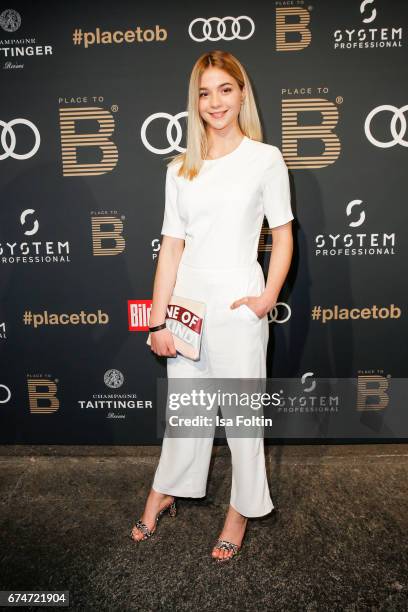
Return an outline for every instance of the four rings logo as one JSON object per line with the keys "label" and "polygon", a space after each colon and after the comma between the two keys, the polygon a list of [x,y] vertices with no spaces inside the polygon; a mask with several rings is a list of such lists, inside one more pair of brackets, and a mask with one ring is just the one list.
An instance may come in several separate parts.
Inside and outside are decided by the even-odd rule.
{"label": "four rings logo", "polygon": [[[227,16],[223,18],[215,17],[211,17],[207,19],[201,18],[197,18],[190,23],[188,30],[190,37],[197,42],[210,41],[216,41],[223,40],[228,41],[236,39],[242,40],[246,40],[252,36],[255,30],[255,25],[253,20],[248,16],[242,15],[238,17]],[[249,23],[249,32],[241,34],[241,24],[245,24],[246,31]],[[231,22],[230,28],[231,34],[226,34],[228,22]],[[201,33],[199,37],[193,33],[193,28],[197,34],[198,29]],[[193,27],[198,23],[200,26]],[[217,34],[214,37],[213,32]],[[214,27],[212,24],[214,21]]]}
{"label": "four rings logo", "polygon": [[0,404],[4,404],[8,402],[9,401],[11,397],[11,393],[10,388],[3,384],[0,384]]}
{"label": "four rings logo", "polygon": [[[168,113],[164,112],[155,113],[147,118],[143,123],[141,129],[141,139],[146,148],[151,152],[157,154],[167,154],[176,150],[183,153],[186,149],[179,146],[183,135],[181,126],[179,122],[180,118],[189,114],[185,111],[183,111],[173,116]],[[166,134],[170,147],[160,149],[153,146],[148,142],[146,134],[147,127],[156,119],[167,119],[169,123],[167,124]],[[176,139],[174,140],[172,136],[173,126],[176,128]]]}
{"label": "four rings logo", "polygon": [[[408,145],[408,141],[403,139],[403,137],[406,133],[407,123],[404,113],[408,110],[408,104],[399,109],[392,105],[385,104],[374,108],[368,115],[365,121],[364,127],[367,138],[372,144],[378,147],[385,148],[391,147],[397,144],[407,147]],[[393,113],[390,125],[390,129],[393,139],[386,142],[379,141],[372,135],[371,128],[371,122],[374,116],[383,111],[389,111]],[[398,119],[400,129],[398,133],[396,126]]]}
{"label": "four rings logo", "polygon": [[[289,319],[291,315],[291,309],[289,305],[287,303],[283,302],[276,302],[276,303],[268,314],[270,315],[269,318],[268,323],[269,323],[273,322],[283,324],[281,323],[286,323]],[[285,318],[278,319],[278,311],[277,307],[280,306],[284,307],[287,311],[287,314]]]}
{"label": "four rings logo", "polygon": [[[1,146],[5,153],[0,152],[0,160],[10,157],[17,159],[27,159],[35,155],[35,154],[39,148],[41,140],[38,128],[29,120],[22,118],[14,119],[6,123],[0,119],[0,127],[2,127],[1,136]],[[13,126],[18,124],[27,125],[33,131],[35,142],[31,150],[26,153],[21,154],[15,153],[16,137]],[[7,143],[8,134],[10,139],[10,147]]]}

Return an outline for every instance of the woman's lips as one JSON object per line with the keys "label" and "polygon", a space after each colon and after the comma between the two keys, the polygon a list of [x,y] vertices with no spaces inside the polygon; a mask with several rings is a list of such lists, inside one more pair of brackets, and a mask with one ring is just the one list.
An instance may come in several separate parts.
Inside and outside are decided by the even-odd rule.
{"label": "woman's lips", "polygon": [[222,118],[225,114],[228,111],[222,111],[224,112],[210,113],[212,117],[217,118]]}

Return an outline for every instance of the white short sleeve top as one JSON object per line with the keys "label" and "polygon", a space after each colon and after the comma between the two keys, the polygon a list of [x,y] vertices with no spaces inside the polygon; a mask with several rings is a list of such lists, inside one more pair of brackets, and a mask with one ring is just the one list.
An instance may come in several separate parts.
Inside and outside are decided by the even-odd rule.
{"label": "white short sleeve top", "polygon": [[282,155],[278,147],[250,139],[246,135],[231,153],[213,160],[205,160],[198,176],[191,181],[177,175],[181,162],[168,166],[166,176],[164,216],[161,233],[186,240],[181,261],[185,264],[202,268],[224,268],[249,266],[257,260],[260,233],[265,215],[270,228],[282,225],[294,219],[292,211],[288,170]]}

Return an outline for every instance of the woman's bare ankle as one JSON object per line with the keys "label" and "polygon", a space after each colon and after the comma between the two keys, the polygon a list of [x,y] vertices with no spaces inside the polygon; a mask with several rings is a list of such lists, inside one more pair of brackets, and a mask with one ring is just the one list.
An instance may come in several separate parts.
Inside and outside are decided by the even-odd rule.
{"label": "woman's bare ankle", "polygon": [[150,494],[151,494],[157,499],[161,501],[167,497],[174,497],[169,494],[159,492],[151,488]]}

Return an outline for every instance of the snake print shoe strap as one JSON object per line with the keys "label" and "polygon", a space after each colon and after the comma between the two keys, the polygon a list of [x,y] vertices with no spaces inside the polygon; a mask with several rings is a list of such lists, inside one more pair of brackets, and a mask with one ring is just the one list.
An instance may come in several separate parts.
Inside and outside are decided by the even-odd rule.
{"label": "snake print shoe strap", "polygon": [[239,548],[240,548],[238,545],[228,541],[219,539],[216,544],[214,548],[223,549],[227,551],[233,551],[234,553],[238,552]]}
{"label": "snake print shoe strap", "polygon": [[139,529],[144,535],[144,539],[145,539],[151,536],[153,533],[147,526],[147,525],[140,520],[138,520],[135,525],[137,529]]}

